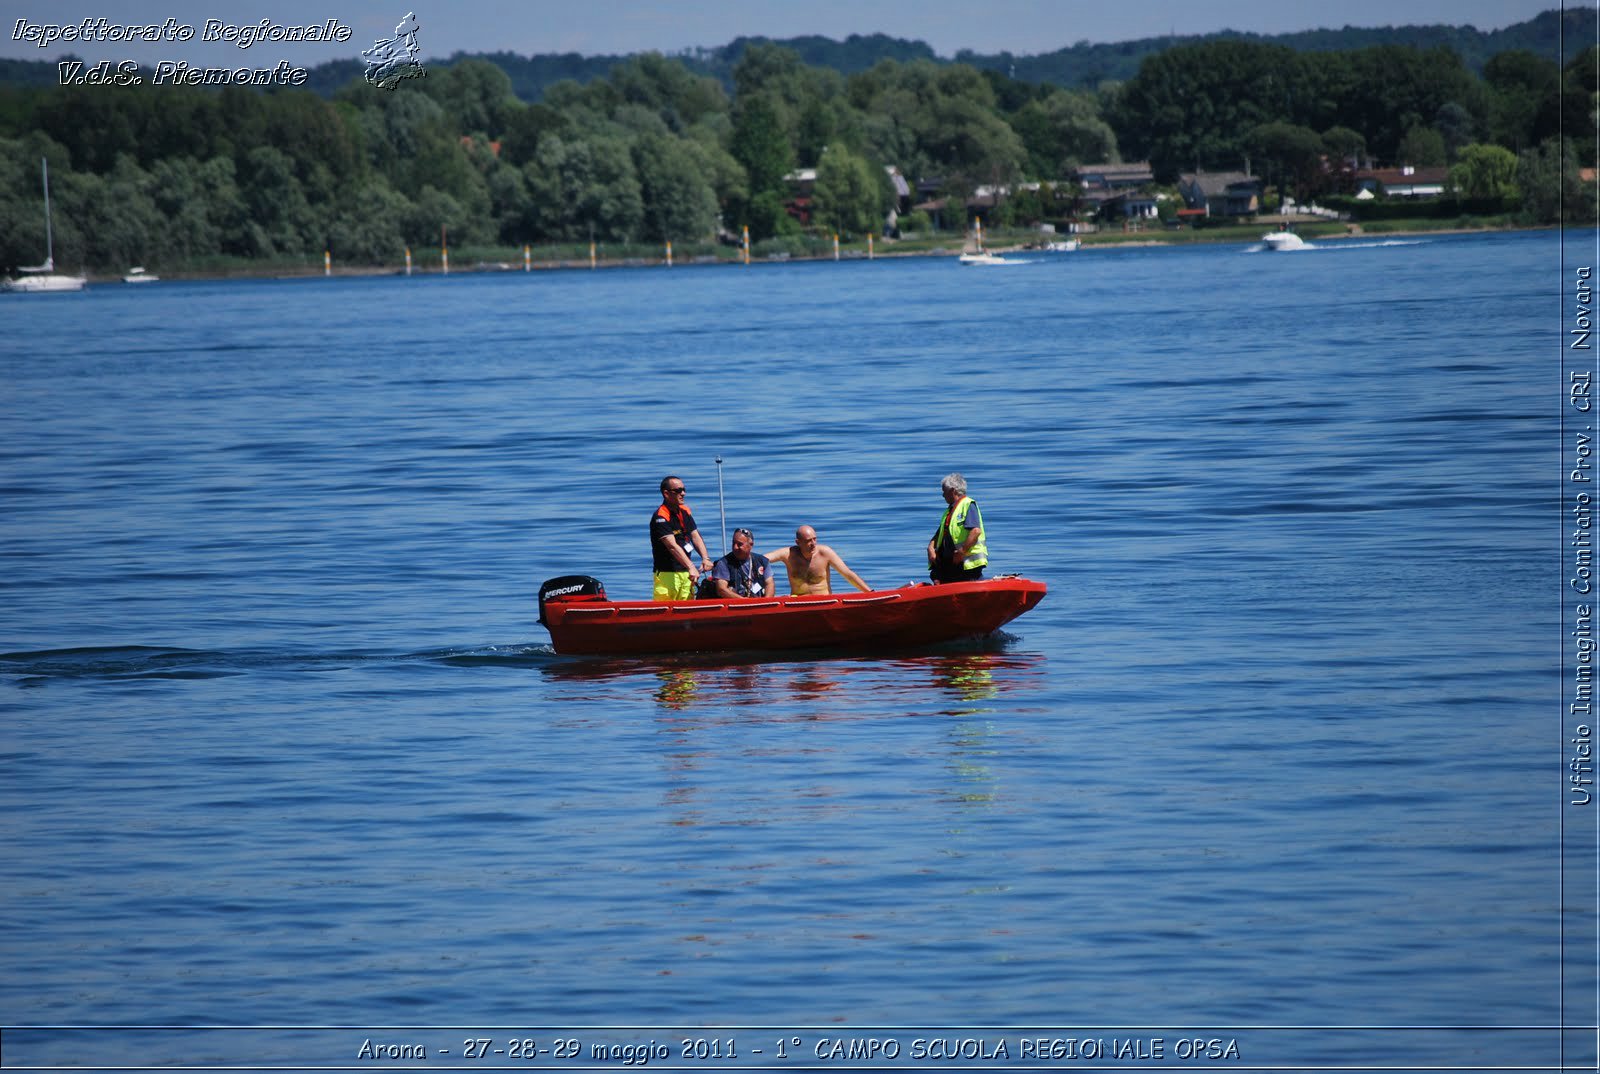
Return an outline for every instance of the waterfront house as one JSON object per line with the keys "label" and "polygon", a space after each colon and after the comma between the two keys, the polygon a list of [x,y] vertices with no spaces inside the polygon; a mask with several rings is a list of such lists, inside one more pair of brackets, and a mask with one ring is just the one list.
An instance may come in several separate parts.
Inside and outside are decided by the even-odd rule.
{"label": "waterfront house", "polygon": [[1385,169],[1364,169],[1357,172],[1355,178],[1358,193],[1367,192],[1373,195],[1402,198],[1432,198],[1441,196],[1448,186],[1448,169],[1444,167],[1415,167],[1407,165],[1401,167]]}
{"label": "waterfront house", "polygon": [[1179,190],[1188,208],[1209,218],[1235,218],[1251,216],[1259,212],[1261,207],[1262,181],[1258,178],[1243,172],[1197,172],[1184,174],[1180,177]]}

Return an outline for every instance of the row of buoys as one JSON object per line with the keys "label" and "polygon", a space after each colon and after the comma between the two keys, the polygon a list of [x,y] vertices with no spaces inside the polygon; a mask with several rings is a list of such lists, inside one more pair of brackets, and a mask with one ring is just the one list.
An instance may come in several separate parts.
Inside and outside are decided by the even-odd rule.
{"label": "row of buoys", "polygon": [[[747,265],[751,263],[748,227],[744,227],[741,248],[741,261]],[[523,248],[523,268],[526,273],[532,270],[531,246],[526,244]],[[409,246],[405,248],[405,275],[410,276],[413,272],[413,261],[412,250]],[[596,242],[591,241],[589,245],[589,267],[593,269],[598,267]],[[449,256],[448,247],[441,248],[441,265],[443,274],[449,275]],[[665,265],[670,267],[674,264],[672,241],[665,242]],[[332,276],[331,250],[324,250],[324,276]],[[867,259],[875,259],[874,234],[867,235]],[[833,234],[833,260],[841,260],[839,235]]]}

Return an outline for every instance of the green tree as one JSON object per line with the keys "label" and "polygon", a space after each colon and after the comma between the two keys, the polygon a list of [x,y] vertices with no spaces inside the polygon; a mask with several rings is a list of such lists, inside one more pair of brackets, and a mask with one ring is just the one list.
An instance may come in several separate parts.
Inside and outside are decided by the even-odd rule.
{"label": "green tree", "polygon": [[359,176],[364,167],[358,131],[346,127],[340,109],[306,90],[292,90],[273,94],[260,122],[264,144],[280,151],[292,161],[296,178],[313,201],[329,201],[336,186]]}
{"label": "green tree", "polygon": [[509,78],[502,69],[487,61],[478,59],[462,59],[445,66],[430,69],[426,77],[409,83],[438,103],[451,120],[452,129],[459,134],[482,134],[496,139],[507,130],[513,117],[523,106],[517,101]]}
{"label": "green tree", "polygon": [[[52,156],[47,148],[35,149],[32,143],[46,139],[36,132],[31,139],[0,138],[0,269],[40,263],[45,251],[44,207],[39,172],[39,159]],[[63,147],[55,145],[58,171],[66,166],[67,153]]]}
{"label": "green tree", "polygon": [[644,205],[644,237],[652,241],[707,239],[714,229],[717,213],[716,196],[698,166],[694,155],[676,139],[658,135],[646,135],[633,144],[632,156],[639,179]]}
{"label": "green tree", "polygon": [[930,125],[920,133],[921,147],[932,161],[944,169],[953,189],[969,193],[982,185],[1000,186],[1015,182],[1023,173],[1025,154],[1021,140],[1013,129],[978,101],[966,97],[946,96],[938,101],[932,112]]}
{"label": "green tree", "polygon": [[1519,153],[1516,182],[1523,198],[1523,215],[1533,224],[1574,223],[1595,224],[1598,219],[1592,193],[1595,188],[1590,184],[1590,196],[1586,198],[1577,158],[1570,144],[1551,137],[1535,148]]}
{"label": "green tree", "polygon": [[838,110],[833,102],[814,95],[806,101],[800,111],[796,126],[796,157],[803,166],[814,166],[828,146],[837,140],[843,132]]}
{"label": "green tree", "polygon": [[744,169],[750,194],[754,196],[766,192],[782,192],[785,186],[784,178],[794,167],[794,150],[785,132],[776,102],[769,94],[757,92],[746,98],[741,96],[734,109],[732,134],[728,150]]}
{"label": "green tree", "polygon": [[631,103],[624,103],[613,111],[610,121],[610,126],[619,129],[631,140],[644,136],[652,136],[676,138],[676,134],[656,112],[642,105]]}
{"label": "green tree", "polygon": [[[845,97],[845,81],[837,71],[821,67],[807,67],[794,49],[761,42],[748,43],[733,68],[735,109],[755,96],[765,96],[796,162],[803,166],[814,166],[826,146],[841,141],[854,145],[860,142],[859,122]],[[761,188],[752,187],[753,194]]]}
{"label": "green tree", "polygon": [[1047,206],[1052,197],[1048,183],[1037,187],[1029,186],[1018,188],[1006,202],[1013,220],[1028,224],[1034,224],[1043,220],[1049,213]]}
{"label": "green tree", "polygon": [[1557,64],[1526,50],[1517,49],[1496,54],[1484,65],[1483,78],[1489,89],[1489,140],[1515,151],[1535,146],[1546,138],[1560,134],[1560,93],[1562,73]]}
{"label": "green tree", "polygon": [[501,160],[519,168],[534,158],[541,139],[547,134],[562,134],[568,129],[567,121],[561,113],[544,104],[534,104],[513,111],[508,118],[506,130],[502,139]]}
{"label": "green tree", "polygon": [[1441,106],[1435,117],[1433,125],[1442,138],[1447,159],[1457,153],[1461,147],[1475,141],[1476,122],[1466,107],[1454,101],[1449,101]]}
{"label": "green tree", "polygon": [[[187,157],[157,161],[151,169],[151,194],[158,212],[165,222],[167,235],[165,256],[183,260],[211,256],[218,253],[245,254],[250,246],[244,238],[248,212],[235,180],[235,168],[231,158],[218,156],[204,162]],[[161,258],[146,257],[145,264],[161,264]]]}
{"label": "green tree", "polygon": [[1478,144],[1464,147],[1459,155],[1459,161],[1450,171],[1451,184],[1469,199],[1509,199],[1517,196],[1518,159],[1510,150],[1498,145]]}
{"label": "green tree", "polygon": [[944,178],[947,192],[958,198],[985,184],[1013,183],[1024,171],[1028,155],[1021,136],[998,114],[993,86],[981,73],[961,63],[942,67],[924,59],[905,64],[885,61],[849,79],[845,96],[853,111],[863,116],[860,126],[863,155],[898,166],[905,175]]}
{"label": "green tree", "polygon": [[442,242],[447,242],[450,248],[487,242],[493,238],[488,221],[474,214],[449,194],[430,186],[424,186],[418,196],[408,201],[412,208],[402,224],[402,236],[406,244],[417,250],[438,250]]}
{"label": "green tree", "polygon": [[1408,130],[1396,148],[1393,159],[1399,164],[1421,167],[1443,166],[1449,160],[1443,135],[1435,128],[1419,125]]}
{"label": "green tree", "polygon": [[842,146],[828,148],[819,162],[813,196],[813,216],[819,224],[835,232],[845,234],[882,233],[886,203],[886,185],[884,172]]}
{"label": "green tree", "polygon": [[1121,88],[1113,125],[1124,151],[1136,158],[1149,159],[1158,179],[1171,182],[1182,170],[1242,168],[1248,132],[1268,122],[1309,123],[1307,113],[1318,99],[1310,65],[1302,55],[1282,46],[1225,40],[1174,47],[1145,59],[1137,76]]}
{"label": "green tree", "polygon": [[1366,140],[1360,133],[1348,127],[1334,126],[1324,131],[1322,135],[1323,146],[1328,155],[1338,161],[1351,163],[1358,166],[1366,151]]}
{"label": "green tree", "polygon": [[525,175],[520,168],[503,163],[488,174],[486,178],[495,227],[499,241],[510,244],[527,241],[534,237],[526,225],[532,215],[532,201]]}
{"label": "green tree", "polygon": [[786,136],[791,137],[800,110],[811,97],[820,95],[817,80],[821,72],[807,70],[798,52],[783,46],[758,41],[748,43],[732,69],[735,103],[758,94],[765,94],[778,105]]}
{"label": "green tree", "polygon": [[862,116],[862,133],[864,143],[878,158],[896,163],[906,174],[931,177],[941,173],[923,147],[919,134],[926,122],[920,114],[924,106],[909,89],[893,86],[875,92],[867,109],[851,108],[854,113]]}
{"label": "green tree", "polygon": [[142,119],[139,140],[140,161],[147,169],[159,162],[181,157],[207,159],[226,151],[227,132],[222,129],[217,113],[217,97],[187,88],[152,88],[149,97],[144,103],[150,106]]}
{"label": "green tree", "polygon": [[[39,98],[36,116],[41,131],[60,141],[70,155],[72,168],[86,172],[103,173],[111,169],[120,155],[126,154],[137,158],[140,134],[136,98],[138,94],[109,91],[106,87],[84,86],[65,86]],[[60,162],[65,172],[67,162]]]}
{"label": "green tree", "polygon": [[1324,145],[1322,136],[1307,128],[1281,122],[1260,125],[1249,132],[1245,142],[1255,171],[1265,170],[1268,184],[1276,183],[1281,197],[1291,191],[1304,197],[1316,192],[1315,186],[1320,174]]}
{"label": "green tree", "polygon": [[440,116],[419,122],[409,132],[414,147],[411,153],[397,161],[388,174],[394,188],[415,203],[421,203],[423,191],[430,189],[448,196],[487,230],[491,224],[491,204],[485,172],[493,158],[480,140],[468,139],[464,144],[463,137],[452,128],[446,118]]}
{"label": "green tree", "polygon": [[1337,124],[1362,132],[1372,155],[1379,160],[1404,162],[1399,146],[1413,130],[1431,125],[1447,103],[1456,102],[1474,116],[1483,113],[1483,87],[1454,50],[1443,47],[1424,49],[1403,45],[1384,45],[1350,51],[1304,54],[1302,61],[1308,72],[1307,84],[1293,97],[1297,108],[1310,108],[1310,117],[1294,120],[1321,129]]}
{"label": "green tree", "polygon": [[784,130],[777,102],[768,94],[757,92],[736,102],[728,148],[731,155],[742,168],[745,178],[743,191],[735,195],[728,206],[733,221],[749,226],[752,239],[757,241],[771,237],[787,217],[782,206],[788,191],[785,177],[794,167],[795,153]]}
{"label": "green tree", "polygon": [[740,212],[749,200],[749,185],[746,170],[725,146],[732,129],[724,115],[712,118],[703,118],[686,132],[682,140],[710,185],[725,221],[738,221]]}
{"label": "green tree", "polygon": [[656,113],[670,132],[681,133],[708,114],[727,111],[727,97],[716,79],[693,74],[681,61],[669,59],[654,51],[634,56],[613,68],[608,79],[625,102],[645,107]]}
{"label": "green tree", "polygon": [[1010,124],[1021,140],[1027,155],[1026,172],[1036,178],[1059,179],[1069,174],[1079,165],[1115,161],[1118,153],[1116,134],[1101,115],[1097,98],[1088,93],[1053,90],[1043,97],[1029,100],[1011,117]]}
{"label": "green tree", "polygon": [[360,108],[358,132],[364,154],[370,167],[392,177],[419,152],[423,144],[444,121],[444,111],[438,103],[420,93],[374,91],[365,97]]}
{"label": "green tree", "polygon": [[286,153],[270,146],[261,146],[247,152],[244,181],[240,188],[247,215],[246,230],[249,253],[254,256],[298,255],[321,249],[323,240],[317,220],[294,173],[293,161]]}
{"label": "green tree", "polygon": [[98,181],[99,188],[79,203],[71,215],[82,226],[88,248],[88,265],[124,268],[149,261],[163,261],[170,235],[150,193],[154,184],[150,175],[129,155],[122,155],[107,176],[81,176],[86,181]]}
{"label": "green tree", "polygon": [[520,225],[521,237],[579,242],[593,237],[603,241],[629,241],[640,236],[645,212],[641,183],[627,143],[605,136],[568,140],[552,134],[541,143],[537,158],[524,169],[528,208]]}
{"label": "green tree", "polygon": [[335,206],[329,226],[328,249],[334,259],[339,262],[369,265],[395,264],[402,259],[406,245],[403,233],[407,220],[415,214],[415,207],[402,195],[394,191],[382,177],[375,177],[359,185],[345,189]]}
{"label": "green tree", "polygon": [[1564,135],[1571,139],[1575,155],[1580,160],[1593,161],[1597,154],[1596,133],[1600,126],[1600,46],[1591,46],[1571,61],[1563,72],[1561,104],[1561,122]]}

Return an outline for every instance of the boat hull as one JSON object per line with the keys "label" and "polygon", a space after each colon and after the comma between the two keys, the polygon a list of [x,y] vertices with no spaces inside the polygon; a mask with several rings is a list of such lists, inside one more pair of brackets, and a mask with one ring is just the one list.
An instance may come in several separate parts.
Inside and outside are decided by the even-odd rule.
{"label": "boat hull", "polygon": [[1297,250],[1305,247],[1305,242],[1297,235],[1291,232],[1281,231],[1264,234],[1262,240],[1268,249],[1274,251],[1284,251]]}
{"label": "boat hull", "polygon": [[83,290],[87,282],[85,277],[77,277],[58,274],[27,275],[7,280],[0,284],[4,290],[22,293],[70,292]]}
{"label": "boat hull", "polygon": [[610,601],[590,596],[551,599],[544,607],[545,622],[557,653],[579,655],[616,655],[924,646],[989,634],[1037,605],[1046,593],[1046,584],[1012,576],[974,582],[908,585],[898,589],[811,596],[786,596],[751,600],[647,601]]}

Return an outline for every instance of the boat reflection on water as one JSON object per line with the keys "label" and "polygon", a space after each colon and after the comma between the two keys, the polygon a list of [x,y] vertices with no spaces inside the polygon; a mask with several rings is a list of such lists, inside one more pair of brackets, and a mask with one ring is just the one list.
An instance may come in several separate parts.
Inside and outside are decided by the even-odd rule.
{"label": "boat reflection on water", "polygon": [[631,677],[652,682],[654,700],[663,708],[674,712],[700,711],[707,724],[784,720],[854,720],[921,715],[965,716],[983,710],[974,704],[1031,687],[1043,670],[1043,654],[1009,652],[1010,636],[998,635],[965,643],[941,646],[935,651],[914,655],[815,658],[807,654],[731,653],[685,655],[666,658],[576,658],[545,663],[540,670],[567,685],[584,682],[614,685]]}
{"label": "boat reflection on water", "polygon": [[[936,657],[928,661],[926,669],[934,686],[940,689],[957,707],[945,711],[947,715],[960,716],[988,710],[975,703],[996,698],[1003,686],[994,678],[1000,654],[977,653]],[[1004,685],[1009,688],[1013,685],[1008,679]]]}
{"label": "boat reflection on water", "polygon": [[990,809],[1003,800],[1004,757],[1032,746],[1040,732],[1033,721],[1049,708],[1036,699],[1047,690],[1045,654],[1006,651],[1011,639],[992,640],[920,654],[842,658],[775,658],[770,654],[705,656],[657,661],[607,659],[561,661],[541,669],[559,680],[567,701],[589,696],[633,697],[632,718],[646,721],[646,753],[658,763],[660,821],[677,830],[789,825],[799,815],[816,824],[848,823],[877,809],[892,786],[930,803],[943,803],[944,816]]}
{"label": "boat reflection on water", "polygon": [[941,797],[964,808],[987,807],[996,802],[998,781],[991,759],[1006,751],[998,732],[1015,712],[1006,713],[1011,697],[1036,686],[1043,673],[1043,658],[1037,654],[972,653],[940,656],[927,662],[934,686],[939,690],[947,707],[940,714],[953,720],[947,727],[945,747],[949,755],[945,765],[951,782],[940,790]]}
{"label": "boat reflection on water", "polygon": [[655,694],[655,698],[658,704],[667,709],[685,709],[691,706],[698,692],[695,674],[692,669],[670,668],[663,668],[656,673],[660,682]]}
{"label": "boat reflection on water", "polygon": [[[663,708],[681,711],[691,709],[698,700],[712,706],[720,706],[729,702],[751,704],[803,701],[817,698],[839,688],[842,680],[829,672],[826,662],[787,665],[774,671],[768,660],[711,665],[657,667],[653,673],[658,681],[654,698]],[[814,713],[793,712],[798,719],[823,719],[831,717]],[[736,722],[740,717],[736,715],[728,718]]]}

